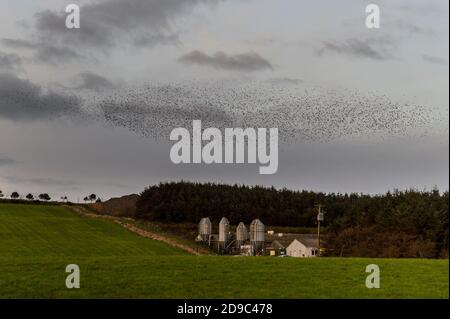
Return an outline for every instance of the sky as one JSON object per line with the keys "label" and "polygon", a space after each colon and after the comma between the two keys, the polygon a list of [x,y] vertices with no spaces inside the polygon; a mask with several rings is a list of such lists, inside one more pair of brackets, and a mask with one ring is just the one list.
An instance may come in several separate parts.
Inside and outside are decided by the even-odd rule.
{"label": "sky", "polygon": [[[330,192],[382,193],[394,189],[448,189],[449,182],[448,1],[375,1],[380,8],[380,29],[368,29],[365,24],[367,2],[359,0],[330,1],[266,0],[94,0],[75,1],[37,0],[0,1],[0,190],[8,195],[15,190],[22,194],[47,192],[55,199],[65,196],[76,202],[92,192],[104,199],[142,191],[148,185],[179,180],[271,186]],[[173,164],[170,160],[170,131],[177,127],[190,128],[195,119],[201,119],[204,127],[278,127],[280,136],[278,172],[272,175],[259,175],[257,166],[249,164]],[[80,6],[80,29],[66,29],[64,8],[72,2]]]}

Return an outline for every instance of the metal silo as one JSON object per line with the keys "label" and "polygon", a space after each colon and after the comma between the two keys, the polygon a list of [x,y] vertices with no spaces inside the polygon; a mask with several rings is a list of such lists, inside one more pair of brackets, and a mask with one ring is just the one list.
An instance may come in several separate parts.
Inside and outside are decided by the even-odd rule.
{"label": "metal silo", "polygon": [[262,253],[264,247],[265,233],[265,229],[264,224],[258,219],[256,219],[251,222],[250,227],[250,241],[254,248],[256,254],[261,253]]}
{"label": "metal silo", "polygon": [[248,238],[248,234],[247,229],[244,223],[240,222],[236,229],[236,247],[239,249],[245,242]]}
{"label": "metal silo", "polygon": [[224,244],[228,241],[229,235],[229,222],[227,218],[223,217],[220,222],[219,225],[219,243],[223,243]]}
{"label": "metal silo", "polygon": [[199,234],[203,241],[208,241],[210,237],[212,230],[212,225],[210,220],[207,216],[206,218],[202,218],[200,222],[199,223]]}

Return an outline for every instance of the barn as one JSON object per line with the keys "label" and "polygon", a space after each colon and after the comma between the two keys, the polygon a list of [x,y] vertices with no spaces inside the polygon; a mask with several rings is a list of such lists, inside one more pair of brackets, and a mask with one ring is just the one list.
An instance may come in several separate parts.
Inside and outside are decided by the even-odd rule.
{"label": "barn", "polygon": [[295,235],[295,237],[290,244],[286,247],[286,255],[293,257],[317,257],[319,252],[318,243],[318,236],[311,234],[298,234],[300,235]]}

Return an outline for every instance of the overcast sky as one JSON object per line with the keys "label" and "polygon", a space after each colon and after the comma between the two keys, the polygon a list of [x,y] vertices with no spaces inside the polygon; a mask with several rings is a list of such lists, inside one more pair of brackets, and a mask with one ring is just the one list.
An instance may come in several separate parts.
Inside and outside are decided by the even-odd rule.
{"label": "overcast sky", "polygon": [[[381,7],[381,29],[366,29],[365,22],[367,1],[231,0],[86,0],[82,1],[34,0],[0,1],[0,190],[7,194],[13,191],[37,193],[48,192],[56,199],[65,194],[75,201],[93,192],[104,198],[142,191],[145,186],[165,181],[189,180],[268,185],[333,192],[381,193],[396,188],[430,189],[435,186],[447,190],[449,182],[448,96],[448,1],[374,1]],[[273,175],[259,175],[256,165],[175,165],[170,160],[169,131],[178,126],[189,127],[194,119],[201,119],[205,127],[278,127],[280,131],[279,171]],[[75,3],[81,7],[81,29],[65,29],[65,5]]]}

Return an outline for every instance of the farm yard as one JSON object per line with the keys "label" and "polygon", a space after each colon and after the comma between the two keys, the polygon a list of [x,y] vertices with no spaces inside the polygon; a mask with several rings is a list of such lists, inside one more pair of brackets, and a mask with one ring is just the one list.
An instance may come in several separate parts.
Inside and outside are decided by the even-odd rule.
{"label": "farm yard", "polygon": [[[61,206],[9,204],[0,204],[0,298],[449,298],[448,259],[386,259],[364,258],[310,258],[240,257],[205,255],[197,256],[161,241],[149,239],[138,235],[111,220],[91,218],[77,214]],[[67,289],[65,285],[66,274],[65,267],[69,264],[78,264],[81,272],[81,289]],[[368,264],[378,264],[381,272],[381,288],[368,290],[365,285],[366,274],[365,269]]]}

